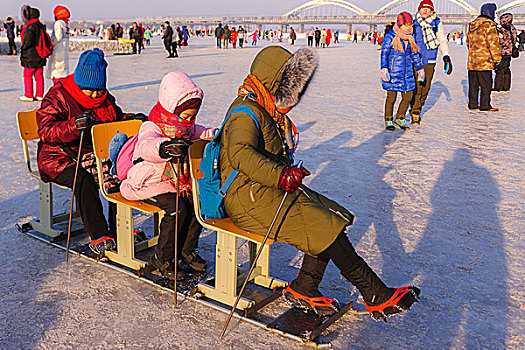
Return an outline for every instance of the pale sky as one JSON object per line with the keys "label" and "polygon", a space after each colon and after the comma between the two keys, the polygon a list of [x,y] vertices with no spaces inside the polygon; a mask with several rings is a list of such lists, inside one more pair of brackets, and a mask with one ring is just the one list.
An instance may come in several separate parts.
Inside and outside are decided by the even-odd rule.
{"label": "pale sky", "polygon": [[[222,0],[217,1],[207,0],[84,0],[64,0],[60,1],[44,0],[29,0],[25,1],[15,0],[0,0],[0,17],[4,18],[8,16],[19,17],[21,5],[28,4],[41,10],[43,20],[52,20],[52,11],[55,5],[59,4],[67,6],[72,14],[72,20],[93,19],[127,19],[150,16],[168,16],[172,17],[183,16],[239,16],[243,15],[250,16],[264,16],[281,15],[307,1],[307,0]],[[367,11],[372,12],[387,2],[387,0],[352,0],[353,3]],[[486,1],[478,0],[466,0],[473,6],[478,8]],[[509,0],[493,1],[500,6],[511,1]],[[435,3],[441,0],[436,0]]]}

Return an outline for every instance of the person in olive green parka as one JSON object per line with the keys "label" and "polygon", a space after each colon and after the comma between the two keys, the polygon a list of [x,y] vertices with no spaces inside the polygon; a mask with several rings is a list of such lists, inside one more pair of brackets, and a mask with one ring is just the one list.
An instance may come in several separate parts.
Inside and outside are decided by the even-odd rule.
{"label": "person in olive green parka", "polygon": [[258,116],[259,128],[251,117],[244,113],[233,113],[225,123],[221,137],[220,166],[222,184],[233,169],[240,172],[225,195],[224,203],[227,214],[236,225],[246,230],[264,235],[268,229],[286,190],[288,195],[270,235],[276,241],[289,244],[306,253],[298,276],[284,291],[286,298],[295,304],[310,308],[323,315],[332,314],[340,308],[336,300],[322,296],[318,288],[329,260],[333,260],[343,275],[359,289],[368,307],[377,309],[369,311],[375,318],[393,314],[409,309],[419,293],[417,288],[396,289],[387,287],[355,251],[344,232],[354,222],[354,215],[337,203],[301,185],[303,177],[311,174],[306,169],[293,167],[293,155],[297,146],[298,132],[290,118],[286,115],[299,101],[306,89],[317,67],[318,59],[314,50],[307,48],[300,49],[294,54],[279,46],[271,46],[261,50],[254,60],[249,74],[238,91],[238,97],[234,100],[229,109],[242,105],[249,107]]}

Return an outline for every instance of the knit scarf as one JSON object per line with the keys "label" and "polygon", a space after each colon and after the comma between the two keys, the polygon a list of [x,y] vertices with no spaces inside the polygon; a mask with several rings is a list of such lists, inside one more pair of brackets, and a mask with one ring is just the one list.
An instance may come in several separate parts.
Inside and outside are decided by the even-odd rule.
{"label": "knit scarf", "polygon": [[[193,128],[195,124],[195,120],[190,122],[183,119],[177,115],[168,111],[158,102],[152,109],[149,115],[148,120],[155,123],[159,128],[163,137],[174,138],[184,138],[188,139],[192,136]],[[183,196],[189,196],[192,189],[191,184],[189,160],[187,156],[181,161],[181,172],[179,178],[179,193]],[[177,175],[176,162],[172,161],[167,161],[162,177],[162,181],[171,183],[176,187],[176,177]]]}
{"label": "knit scarf", "polygon": [[275,104],[275,98],[268,90],[258,78],[251,74],[249,74],[245,79],[242,86],[238,90],[238,96],[251,98],[266,110],[273,119],[284,134],[284,140],[289,152],[288,152],[290,160],[293,162],[294,155],[299,142],[299,133],[295,125],[292,121],[286,114],[279,111]]}
{"label": "knit scarf", "polygon": [[414,53],[418,53],[420,50],[419,46],[416,43],[413,36],[412,37],[413,31],[413,27],[411,26],[407,28],[407,30],[402,29],[396,24],[393,28],[396,35],[392,41],[392,47],[396,50],[405,54],[405,50],[402,41],[408,41],[411,47],[411,51]]}
{"label": "knit scarf", "polygon": [[89,109],[100,122],[109,122],[117,120],[117,115],[113,105],[107,99],[108,93],[106,89],[101,96],[97,98],[92,98],[83,93],[79,86],[74,81],[74,75],[71,74],[62,80],[62,84],[67,92],[73,97],[73,99],[85,108]]}
{"label": "knit scarf", "polygon": [[24,40],[24,36],[26,28],[31,24],[38,22],[39,20],[37,17],[36,19],[32,19],[26,22],[25,23],[21,32],[21,41],[23,44]]}
{"label": "knit scarf", "polygon": [[438,48],[439,42],[437,38],[433,28],[431,25],[435,18],[436,18],[436,14],[434,13],[430,16],[425,19],[421,16],[419,11],[416,16],[416,20],[422,28],[422,32],[424,41],[428,49],[432,50]]}

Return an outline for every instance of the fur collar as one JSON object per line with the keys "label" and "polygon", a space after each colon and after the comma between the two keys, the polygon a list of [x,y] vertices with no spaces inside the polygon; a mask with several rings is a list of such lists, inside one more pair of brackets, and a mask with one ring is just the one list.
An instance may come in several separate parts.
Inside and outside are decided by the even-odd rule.
{"label": "fur collar", "polygon": [[314,49],[308,48],[302,48],[298,50],[290,57],[283,70],[279,85],[275,93],[275,103],[277,108],[285,110],[290,109],[298,104],[317,68],[318,64],[318,56]]}

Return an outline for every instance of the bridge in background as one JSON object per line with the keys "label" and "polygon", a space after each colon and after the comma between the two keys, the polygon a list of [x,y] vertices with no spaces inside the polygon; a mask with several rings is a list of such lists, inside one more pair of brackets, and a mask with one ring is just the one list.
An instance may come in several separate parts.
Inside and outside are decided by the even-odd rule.
{"label": "bridge in background", "polygon": [[[366,25],[370,28],[389,23],[395,21],[398,13],[404,11],[415,13],[420,0],[392,0],[370,14],[360,7],[347,0],[311,0],[279,16],[255,17],[206,17],[188,18],[160,17],[135,19],[134,21],[145,23],[158,23],[166,20],[181,25],[186,25],[200,29],[212,29],[219,23],[235,25],[242,25],[252,30],[257,29],[261,30],[263,26],[278,26],[286,31],[289,26],[296,26],[299,32],[303,32],[306,25],[346,25],[347,31],[352,31],[352,24],[361,25]],[[436,11],[444,24],[465,26],[469,22],[479,15],[479,11],[464,0],[435,0]],[[501,14],[512,11],[515,25],[525,25],[525,0],[514,0],[499,8],[497,14]],[[97,24],[119,22],[116,20],[111,21],[97,22]],[[119,21],[126,24],[131,21]]]}

